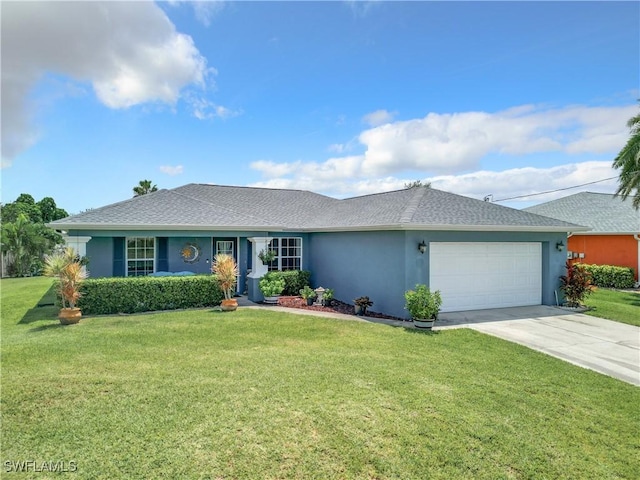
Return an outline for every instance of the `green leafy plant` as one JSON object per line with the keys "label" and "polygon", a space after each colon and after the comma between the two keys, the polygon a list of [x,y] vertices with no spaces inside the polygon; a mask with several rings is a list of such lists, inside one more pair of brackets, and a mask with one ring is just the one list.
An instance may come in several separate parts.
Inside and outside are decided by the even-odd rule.
{"label": "green leafy plant", "polygon": [[275,251],[270,249],[268,249],[265,253],[265,250],[261,250],[258,255],[259,259],[261,260],[264,265],[267,265],[274,261],[277,256]]}
{"label": "green leafy plant", "polygon": [[322,301],[324,306],[331,306],[332,303],[334,298],[334,290],[329,288],[327,288],[324,293],[323,295],[323,299]]}
{"label": "green leafy plant", "polygon": [[283,278],[269,274],[266,274],[259,282],[259,287],[264,297],[272,297],[280,295],[283,291],[285,287],[285,282]]}
{"label": "green leafy plant", "polygon": [[214,257],[214,261],[211,269],[223,292],[226,300],[232,299],[236,287],[239,270],[237,264],[232,256],[225,254],[219,254]]}
{"label": "green leafy plant", "polygon": [[585,298],[591,293],[592,289],[591,276],[583,264],[577,263],[572,265],[569,261],[566,264],[567,274],[560,276],[560,288],[564,294],[566,301],[566,305],[570,307],[580,307]]}
{"label": "green leafy plant", "polygon": [[442,302],[440,290],[432,292],[427,286],[422,284],[417,284],[414,290],[409,290],[404,293],[405,301],[405,308],[409,313],[412,319],[421,319],[430,320],[436,318],[440,310]]}
{"label": "green leafy plant", "polygon": [[316,294],[314,290],[309,286],[306,286],[300,290],[299,293],[302,298],[306,300],[315,298]]}

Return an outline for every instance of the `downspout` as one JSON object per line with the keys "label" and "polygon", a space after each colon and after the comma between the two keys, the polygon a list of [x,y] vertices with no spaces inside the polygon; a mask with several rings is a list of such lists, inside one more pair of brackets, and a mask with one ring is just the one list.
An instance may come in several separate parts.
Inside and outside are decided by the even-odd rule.
{"label": "downspout", "polygon": [[640,235],[638,234],[634,234],[633,237],[637,240],[638,244],[638,267],[636,271],[636,272],[638,276],[638,282],[635,283],[637,287],[640,283]]}

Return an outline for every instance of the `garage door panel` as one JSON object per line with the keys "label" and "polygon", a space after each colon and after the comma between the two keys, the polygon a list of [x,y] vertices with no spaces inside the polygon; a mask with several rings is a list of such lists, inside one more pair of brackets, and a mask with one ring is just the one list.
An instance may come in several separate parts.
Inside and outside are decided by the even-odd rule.
{"label": "garage door panel", "polygon": [[432,242],[430,246],[430,285],[432,290],[440,290],[443,298],[442,311],[449,311],[529,305],[541,304],[542,275],[541,246],[540,242],[526,242],[462,243],[454,242],[446,243]]}

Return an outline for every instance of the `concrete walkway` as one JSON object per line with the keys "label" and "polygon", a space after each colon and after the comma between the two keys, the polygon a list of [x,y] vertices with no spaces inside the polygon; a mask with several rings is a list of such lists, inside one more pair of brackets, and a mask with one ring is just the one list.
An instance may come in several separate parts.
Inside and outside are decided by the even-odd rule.
{"label": "concrete walkway", "polygon": [[[441,313],[434,330],[444,330],[454,328],[469,328],[529,347],[579,366],[590,369],[635,385],[640,386],[640,327],[624,324],[548,306],[532,306],[460,312]],[[380,323],[395,327],[414,328],[412,322],[407,322],[300,309],[256,304],[241,297],[238,305],[254,308],[266,308],[276,311],[347,320]]]}

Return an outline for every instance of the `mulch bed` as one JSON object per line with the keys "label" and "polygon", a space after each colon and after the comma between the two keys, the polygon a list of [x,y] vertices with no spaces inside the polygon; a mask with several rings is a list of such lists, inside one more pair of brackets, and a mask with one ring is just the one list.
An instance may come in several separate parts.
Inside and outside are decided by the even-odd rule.
{"label": "mulch bed", "polygon": [[[351,315],[355,315],[355,311],[354,306],[334,299],[331,306],[313,305],[310,306],[306,304],[306,300],[298,296],[280,296],[278,300],[278,305],[284,307],[311,310],[333,313],[337,313]],[[372,311],[368,309],[367,312],[367,317],[386,319],[403,321],[404,319],[387,315]]]}

